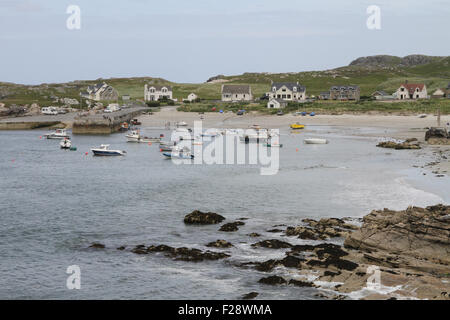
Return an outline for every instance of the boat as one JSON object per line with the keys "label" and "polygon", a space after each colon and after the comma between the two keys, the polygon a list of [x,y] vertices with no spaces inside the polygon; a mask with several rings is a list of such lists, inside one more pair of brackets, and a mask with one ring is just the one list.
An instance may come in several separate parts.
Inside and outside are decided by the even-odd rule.
{"label": "boat", "polygon": [[139,130],[134,130],[130,133],[126,135],[127,141],[128,142],[147,143],[152,142],[156,142],[156,143],[161,141],[161,138],[157,137],[151,137],[143,136],[141,135]]}
{"label": "boat", "polygon": [[56,129],[54,132],[43,135],[48,139],[61,139],[70,138],[70,137],[67,133],[65,129]]}
{"label": "boat", "polygon": [[220,136],[221,133],[217,131],[214,130],[210,131],[207,130],[206,132],[201,134],[201,137],[215,137]]}
{"label": "boat", "polygon": [[179,121],[181,122],[177,122],[176,125],[178,127],[183,126],[187,126],[187,123],[184,121]]}
{"label": "boat", "polygon": [[177,127],[172,133],[171,139],[172,141],[187,140],[193,140],[191,133],[192,130],[187,128],[181,128]]}
{"label": "boat", "polygon": [[308,139],[304,139],[304,143],[309,144],[327,144],[328,142],[328,140],[327,139],[319,138],[306,138]]}
{"label": "boat", "polygon": [[138,121],[138,119],[132,119],[131,122],[132,125],[137,125],[135,126],[140,125],[142,124],[140,123],[142,122]]}
{"label": "boat", "polygon": [[283,144],[275,143],[268,143],[264,145],[267,147],[283,147]]}
{"label": "boat", "polygon": [[126,151],[116,150],[110,150],[108,144],[103,144],[99,146],[101,147],[93,148],[91,150],[95,156],[122,156],[126,154]]}
{"label": "boat", "polygon": [[67,138],[63,138],[65,139],[61,140],[60,144],[60,148],[63,149],[71,149],[72,145],[71,141]]}
{"label": "boat", "polygon": [[190,151],[190,149],[186,147],[181,148],[174,146],[171,152],[163,152],[163,154],[166,158],[175,159],[193,159],[194,157]]}
{"label": "boat", "polygon": [[295,124],[291,124],[290,127],[290,128],[295,130],[298,129],[304,129],[305,127],[305,126],[299,123],[293,123]]}

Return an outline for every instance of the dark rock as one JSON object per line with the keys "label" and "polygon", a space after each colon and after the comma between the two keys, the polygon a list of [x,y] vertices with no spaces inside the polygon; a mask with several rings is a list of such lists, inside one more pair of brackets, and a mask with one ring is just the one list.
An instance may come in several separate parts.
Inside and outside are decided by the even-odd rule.
{"label": "dark rock", "polygon": [[226,218],[216,213],[211,212],[207,212],[205,213],[198,210],[196,210],[191,213],[185,216],[184,221],[185,224],[199,224],[203,225],[208,224],[216,224],[222,222]]}
{"label": "dark rock", "polygon": [[315,285],[311,282],[304,281],[292,279],[287,283],[290,285],[294,285],[300,287],[315,287]]}
{"label": "dark rock", "polygon": [[260,294],[256,292],[250,292],[250,293],[243,295],[242,298],[244,300],[250,300],[255,298]]}
{"label": "dark rock", "polygon": [[90,245],[89,248],[102,249],[106,248],[105,247],[105,245],[100,243],[94,243]]}
{"label": "dark rock", "polygon": [[253,246],[251,247],[260,247],[274,249],[287,248],[291,248],[292,246],[292,244],[282,241],[276,239],[272,239],[270,240],[264,240],[251,245]]}
{"label": "dark rock", "polygon": [[279,276],[277,276],[273,275],[275,276],[270,276],[265,278],[261,278],[258,282],[264,284],[273,285],[282,284],[286,284],[287,282],[285,279]]}
{"label": "dark rock", "polygon": [[221,226],[222,227],[218,230],[220,231],[229,232],[233,232],[239,230],[238,226],[244,225],[245,223],[241,221],[234,221],[236,222],[227,223]]}
{"label": "dark rock", "polygon": [[216,241],[208,243],[206,246],[208,247],[225,248],[229,248],[233,246],[231,243],[224,240],[216,240]]}
{"label": "dark rock", "polygon": [[126,249],[126,247],[125,246],[121,246],[117,248],[117,250],[121,250],[121,251]]}
{"label": "dark rock", "polygon": [[130,251],[137,254],[145,254],[159,252],[164,252],[168,256],[176,260],[186,261],[193,262],[198,262],[206,260],[217,260],[229,257],[229,255],[224,253],[219,252],[207,251],[204,252],[198,249],[192,248],[180,247],[182,248],[174,248],[166,245],[150,246],[146,248],[139,245]]}
{"label": "dark rock", "polygon": [[266,232],[273,233],[283,232],[283,230],[279,229],[269,229],[271,230],[267,230]]}
{"label": "dark rock", "polygon": [[248,236],[253,237],[260,237],[260,234],[256,233],[251,233],[249,234],[248,235]]}
{"label": "dark rock", "polygon": [[425,139],[427,142],[430,138],[441,139],[448,139],[449,137],[447,130],[444,128],[439,128],[433,127],[426,131],[425,135]]}
{"label": "dark rock", "polygon": [[417,144],[412,144],[405,142],[399,143],[392,141],[384,141],[386,142],[381,142],[377,144],[377,147],[387,148],[391,148],[396,150],[407,149],[421,149],[421,147]]}

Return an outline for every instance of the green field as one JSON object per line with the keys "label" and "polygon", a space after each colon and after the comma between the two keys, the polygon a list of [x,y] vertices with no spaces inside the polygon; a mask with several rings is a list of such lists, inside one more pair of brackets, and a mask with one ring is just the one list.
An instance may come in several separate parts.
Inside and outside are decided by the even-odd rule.
{"label": "green field", "polygon": [[[241,75],[222,77],[222,81],[231,84],[247,84],[251,85],[254,97],[259,98],[270,89],[270,81],[279,82],[298,81],[307,88],[306,95],[317,95],[323,91],[328,91],[331,86],[355,84],[360,86],[362,97],[369,96],[376,90],[382,90],[392,93],[407,79],[410,83],[417,82],[424,82],[427,86],[429,96],[438,88],[446,87],[450,80],[450,57],[433,59],[433,62],[422,65],[410,67],[399,67],[393,63],[383,67],[363,66],[349,66],[323,71],[272,74],[266,73],[245,73]],[[173,87],[174,97],[180,101],[192,92],[197,94],[202,100],[202,104],[183,107],[187,110],[199,110],[208,111],[208,107],[221,97],[221,83],[174,83],[160,78],[142,77],[134,78],[118,78],[77,81],[66,83],[29,86],[7,83],[0,83],[0,101],[8,105],[14,104],[23,105],[30,104],[35,102],[42,106],[55,105],[52,101],[51,96],[74,98],[79,99],[79,92],[85,90],[87,86],[103,81],[113,86],[119,92],[119,96],[129,94],[132,99],[143,99],[145,83],[168,84]],[[429,101],[393,103],[367,102],[354,103],[334,102],[317,102],[313,105],[304,107],[331,112],[350,111],[363,112],[372,110],[383,111],[397,111],[428,112],[440,107],[443,113],[449,113],[447,101]],[[228,105],[229,110],[237,108]],[[257,105],[251,107],[258,109]],[[264,109],[261,105],[260,110]]]}

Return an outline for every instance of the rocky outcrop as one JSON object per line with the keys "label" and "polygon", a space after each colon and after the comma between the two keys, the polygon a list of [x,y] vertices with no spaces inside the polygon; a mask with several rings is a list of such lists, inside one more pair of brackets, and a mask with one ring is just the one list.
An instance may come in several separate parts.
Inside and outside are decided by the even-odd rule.
{"label": "rocky outcrop", "polygon": [[255,298],[260,294],[257,292],[250,292],[250,293],[243,295],[242,298],[244,300],[250,300]]}
{"label": "rocky outcrop", "polygon": [[377,145],[377,147],[387,148],[396,149],[394,150],[409,149],[421,149],[420,144],[419,146],[418,142],[414,143],[406,142],[407,141],[402,142],[388,141],[382,141],[384,142],[379,142]]}
{"label": "rocky outcrop", "polygon": [[216,213],[210,212],[202,212],[198,210],[195,210],[189,214],[185,216],[184,221],[185,224],[198,224],[202,225],[211,224],[216,224],[222,222],[226,218]]}
{"label": "rocky outcrop", "polygon": [[272,239],[270,240],[266,240],[262,241],[252,244],[252,247],[260,247],[273,249],[288,248],[292,247],[292,244],[282,241],[276,239]]}
{"label": "rocky outcrop", "polygon": [[264,284],[270,285],[287,284],[287,281],[283,278],[279,276],[273,275],[275,276],[264,277],[266,278],[262,278],[257,282]]}
{"label": "rocky outcrop", "polygon": [[216,241],[208,243],[206,246],[208,247],[223,248],[229,248],[234,246],[229,242],[225,240],[216,240]]}
{"label": "rocky outcrop", "polygon": [[366,258],[371,259],[381,264],[389,266],[398,266],[406,264],[410,267],[432,272],[432,263],[442,266],[449,266],[447,270],[450,270],[450,206],[438,205],[424,208],[411,207],[403,211],[394,211],[386,209],[379,211],[373,211],[363,218],[363,224],[361,228],[348,236],[344,243],[345,247],[355,249],[366,252]]}
{"label": "rocky outcrop", "polygon": [[323,218],[318,221],[311,219],[303,219],[302,221],[307,226],[287,227],[286,232],[285,232],[287,236],[298,236],[298,238],[306,240],[323,240],[336,237],[344,237],[348,235],[348,233],[357,228],[355,225],[349,224],[344,221],[345,220],[334,218]]}
{"label": "rocky outcrop", "polygon": [[234,221],[236,222],[227,223],[221,226],[219,230],[220,231],[229,232],[233,232],[239,230],[238,226],[246,225],[245,224],[245,223],[241,221]]}
{"label": "rocky outcrop", "polygon": [[433,127],[426,131],[425,136],[425,140],[430,144],[437,144],[435,145],[444,144],[450,144],[450,135],[445,128],[437,128]]}
{"label": "rocky outcrop", "polygon": [[100,249],[104,249],[105,247],[105,245],[101,243],[93,243],[88,247],[91,248]]}
{"label": "rocky outcrop", "polygon": [[429,56],[416,54],[414,55],[409,55],[402,58],[401,57],[386,55],[378,55],[363,57],[358,58],[350,63],[350,66],[376,67],[409,67],[427,64],[441,59],[445,57]]}
{"label": "rocky outcrop", "polygon": [[130,251],[136,254],[145,254],[161,252],[165,253],[169,257],[173,258],[175,260],[185,261],[192,262],[200,262],[206,260],[216,260],[223,259],[229,257],[229,255],[221,252],[206,251],[198,250],[200,249],[182,247],[180,248],[175,248],[165,245],[151,246],[147,247],[144,245],[139,245],[134,248]]}

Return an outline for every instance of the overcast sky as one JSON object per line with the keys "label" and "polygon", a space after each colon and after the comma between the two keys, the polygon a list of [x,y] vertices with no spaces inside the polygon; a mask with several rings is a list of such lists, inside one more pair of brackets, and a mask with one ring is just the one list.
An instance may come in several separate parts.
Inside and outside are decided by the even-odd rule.
{"label": "overcast sky", "polygon": [[[201,82],[217,74],[231,75],[246,72],[294,72],[332,68],[346,65],[357,57],[377,54],[404,55],[419,53],[431,55],[450,55],[450,43],[448,33],[450,26],[450,2],[446,0],[380,0],[376,1],[354,0],[165,0],[0,0],[0,81],[4,81],[28,84],[114,77],[147,76],[159,77],[178,82]],[[378,5],[381,10],[381,30],[369,30],[366,25],[367,16],[366,10],[369,5]],[[68,30],[65,24],[70,15],[65,12],[69,5],[78,5],[81,10],[81,30]]]}

